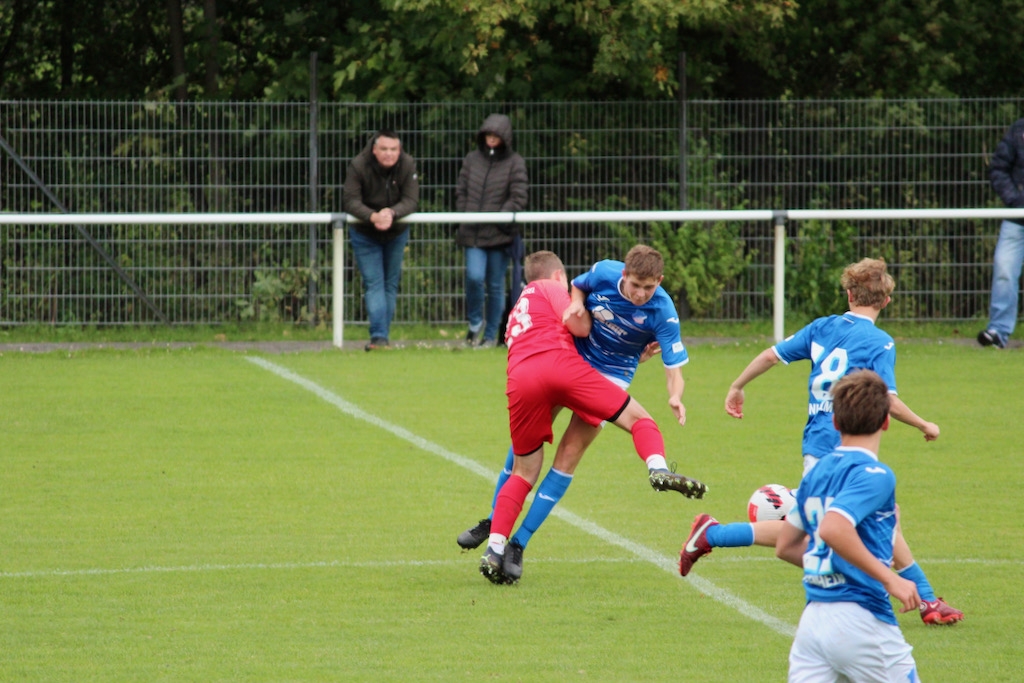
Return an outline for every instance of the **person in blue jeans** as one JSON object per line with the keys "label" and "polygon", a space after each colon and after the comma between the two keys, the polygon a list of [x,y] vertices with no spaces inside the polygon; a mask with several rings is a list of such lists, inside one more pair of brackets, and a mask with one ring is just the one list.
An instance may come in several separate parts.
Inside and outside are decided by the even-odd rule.
{"label": "person in blue jeans", "polygon": [[[500,332],[504,330],[503,314],[506,307],[505,284],[506,272],[515,252],[518,261],[522,258],[521,237],[515,224],[489,224],[468,223],[460,225],[456,236],[456,244],[464,248],[466,273],[466,311],[469,327],[466,337],[466,345],[495,346]],[[525,161],[512,147],[512,128],[510,118],[502,114],[491,114],[485,119],[476,136],[477,147],[465,157],[456,185],[456,209],[460,212],[516,212],[526,209],[528,197],[528,176]],[[519,293],[518,282],[513,281],[512,294],[517,300]]]}
{"label": "person in blue jeans", "polygon": [[[1008,219],[1001,223],[999,235],[993,258],[993,273],[990,306],[989,326],[978,334],[978,342],[984,346],[1005,347],[1016,326],[1018,314],[1018,296],[1024,256],[1024,219]],[[1024,117],[1013,123],[1009,128],[993,154],[990,163],[990,180],[993,188],[1008,208],[1024,208]]]}
{"label": "person in blue jeans", "polygon": [[405,249],[408,239],[408,225],[398,221],[418,209],[419,187],[415,159],[402,150],[400,139],[394,131],[385,129],[378,132],[349,164],[343,191],[343,209],[361,222],[351,224],[350,239],[355,260],[363,281],[365,304],[369,320],[370,341],[365,346],[366,351],[389,346],[390,324],[394,317]]}

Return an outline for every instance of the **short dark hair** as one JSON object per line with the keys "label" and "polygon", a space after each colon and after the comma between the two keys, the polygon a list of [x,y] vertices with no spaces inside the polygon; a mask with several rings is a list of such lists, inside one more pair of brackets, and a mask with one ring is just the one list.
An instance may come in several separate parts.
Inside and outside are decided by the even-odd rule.
{"label": "short dark hair", "polygon": [[552,277],[554,273],[560,270],[564,271],[564,266],[561,260],[557,255],[550,251],[538,251],[527,255],[524,261],[524,275],[527,282],[531,282],[541,279],[547,279]]}
{"label": "short dark hair", "polygon": [[841,434],[854,435],[868,435],[873,434],[881,429],[889,412],[890,399],[888,386],[877,373],[870,370],[857,370],[840,379],[831,389],[835,425]]}
{"label": "short dark hair", "polygon": [[381,128],[374,136],[373,140],[374,144],[380,137],[386,137],[398,140],[400,141],[400,137],[393,129],[387,128]]}

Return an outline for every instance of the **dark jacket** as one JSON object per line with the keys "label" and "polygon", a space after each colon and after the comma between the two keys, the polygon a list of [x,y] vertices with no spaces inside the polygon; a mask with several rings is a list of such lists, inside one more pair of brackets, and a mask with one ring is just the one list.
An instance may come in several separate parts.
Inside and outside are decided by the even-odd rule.
{"label": "dark jacket", "polygon": [[[396,220],[415,212],[418,208],[419,186],[415,160],[403,150],[394,166],[389,169],[383,169],[373,154],[372,148],[376,138],[372,138],[359,154],[350,161],[344,184],[342,210],[366,222],[352,224],[352,228],[364,235],[381,242],[390,241],[408,229],[409,225]],[[386,231],[379,231],[369,222],[371,214],[385,208],[392,208],[396,222]]]}
{"label": "dark jacket", "polygon": [[[1024,208],[1024,119],[1019,119],[1011,125],[993,153],[990,163],[990,178],[992,187],[1008,208]],[[1024,219],[1008,219],[1024,226]]]}
{"label": "dark jacket", "polygon": [[[477,149],[466,155],[458,178],[456,190],[456,209],[460,212],[512,212],[524,210],[527,206],[528,190],[528,176],[525,162],[521,155],[513,151],[512,142],[513,136],[510,118],[501,114],[491,114],[485,119],[477,134]],[[464,224],[459,227],[456,237],[456,244],[465,247],[495,248],[510,245],[517,234],[517,226],[513,224]],[[487,147],[485,137],[489,132],[501,138],[502,144],[493,149]]]}

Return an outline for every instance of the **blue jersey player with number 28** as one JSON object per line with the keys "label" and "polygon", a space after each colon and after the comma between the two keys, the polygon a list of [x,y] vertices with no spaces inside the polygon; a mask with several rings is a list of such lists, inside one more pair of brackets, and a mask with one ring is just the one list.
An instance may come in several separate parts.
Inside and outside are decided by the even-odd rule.
{"label": "blue jersey player with number 28", "polygon": [[804,477],[796,494],[797,504],[783,523],[776,548],[776,556],[804,569],[803,582],[807,601],[789,654],[789,683],[822,683],[842,680],[912,683],[919,681],[911,648],[900,631],[889,596],[899,600],[903,612],[917,609],[921,601],[915,583],[890,571],[897,523],[896,479],[891,469],[877,460],[882,433],[888,428],[891,396],[887,382],[870,370],[854,371],[835,382],[827,398],[841,442],[831,454],[823,456]]}
{"label": "blue jersey player with number 28", "polygon": [[[890,413],[893,418],[920,430],[928,442],[939,437],[939,426],[916,415],[896,394],[895,366],[896,358],[895,341],[875,324],[882,309],[890,302],[895,283],[882,259],[864,259],[847,267],[842,274],[841,283],[848,296],[849,310],[844,314],[819,318],[786,339],[760,353],[731,384],[725,403],[726,413],[737,418],[743,418],[744,386],[781,362],[787,364],[803,360],[811,361],[811,369],[808,380],[808,415],[803,437],[804,475],[808,473],[819,459],[831,453],[839,443],[839,435],[833,424],[831,388],[836,382],[855,369],[870,369],[883,378],[890,392]],[[710,514],[697,515],[680,555],[680,573],[686,575],[698,559],[715,547],[734,547],[756,545],[773,547],[784,521],[769,521],[720,525]],[[926,624],[951,624],[963,619],[963,613],[951,607],[935,594],[923,571],[915,560],[901,533],[897,533],[894,567],[901,575],[915,582],[922,598],[921,615]]]}

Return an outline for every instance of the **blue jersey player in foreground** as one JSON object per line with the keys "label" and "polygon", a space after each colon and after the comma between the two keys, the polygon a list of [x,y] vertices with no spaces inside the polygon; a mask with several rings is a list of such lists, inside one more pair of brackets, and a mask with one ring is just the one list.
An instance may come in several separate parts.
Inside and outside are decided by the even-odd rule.
{"label": "blue jersey player in foreground", "polygon": [[[660,351],[665,370],[669,405],[677,422],[684,426],[687,414],[681,398],[685,387],[680,367],[688,362],[688,353],[681,339],[679,318],[670,296],[660,285],[663,278],[664,262],[659,251],[645,245],[637,245],[628,252],[624,262],[609,260],[598,262],[588,272],[577,277],[571,283],[571,302],[565,317],[591,315],[593,322],[589,336],[575,339],[577,350],[584,359],[611,382],[624,389],[628,388],[642,358]],[[508,543],[506,569],[512,581],[521,577],[523,551],[530,539],[564,495],[572,480],[574,471],[587,448],[601,431],[573,415],[559,443],[553,464],[537,489],[527,515]],[[646,458],[651,486],[657,490],[676,490],[688,497],[701,498],[707,489],[702,483],[670,471],[663,453]],[[464,549],[476,548],[489,538],[491,520],[489,516],[460,535],[456,541]],[[511,474],[514,457],[510,448],[503,471],[499,474],[492,503],[492,510],[498,493]]]}
{"label": "blue jersey player in foreground", "polygon": [[831,393],[834,423],[840,434],[840,446],[830,455],[823,457],[803,479],[796,494],[797,504],[785,521],[776,545],[776,556],[804,569],[803,582],[807,600],[789,655],[789,683],[820,683],[844,681],[866,681],[912,683],[919,682],[912,650],[900,630],[889,596],[901,602],[901,613],[916,609],[921,601],[916,584],[891,571],[898,511],[895,496],[896,479],[891,469],[877,460],[882,432],[888,428],[891,396],[886,382],[872,370],[854,371],[835,383]]}
{"label": "blue jersey player in foreground", "polygon": [[[882,259],[864,259],[847,267],[842,274],[841,282],[848,295],[849,309],[848,313],[819,318],[785,340],[765,350],[751,361],[730,387],[725,403],[726,413],[737,418],[743,418],[744,386],[781,362],[785,364],[807,359],[812,363],[808,381],[808,416],[803,435],[804,475],[808,473],[819,459],[831,453],[839,443],[839,435],[832,422],[832,401],[830,390],[834,383],[855,369],[871,369],[884,379],[890,392],[890,410],[892,418],[921,430],[926,441],[938,439],[940,427],[916,415],[896,394],[895,368],[896,352],[893,338],[874,324],[882,310],[890,301],[895,284]],[[680,573],[685,576],[699,558],[715,547],[774,546],[783,521],[769,521],[720,525],[710,514],[697,515],[680,555]],[[897,529],[895,567],[903,576],[915,582],[922,597],[921,616],[925,624],[951,624],[961,620],[964,614],[936,596],[924,572],[916,562],[901,532]]]}

